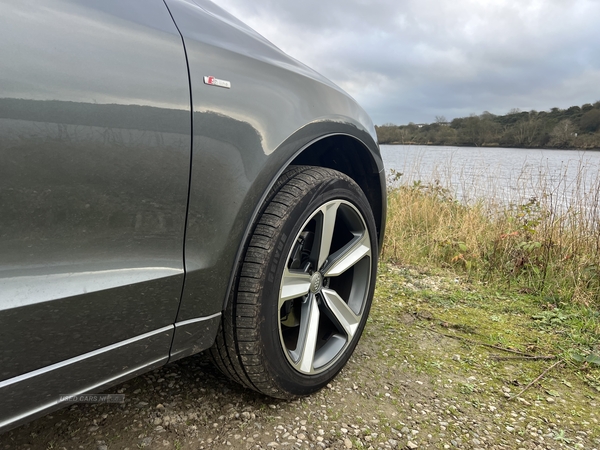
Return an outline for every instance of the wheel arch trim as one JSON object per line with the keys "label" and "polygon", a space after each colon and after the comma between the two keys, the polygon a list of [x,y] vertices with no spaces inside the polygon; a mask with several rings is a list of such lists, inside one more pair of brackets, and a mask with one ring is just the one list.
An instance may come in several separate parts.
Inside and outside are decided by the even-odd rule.
{"label": "wheel arch trim", "polygon": [[[334,131],[314,136],[308,140],[297,137],[314,123],[300,129],[277,147],[279,151],[304,139],[304,143],[288,156],[286,160],[272,176],[270,181],[264,190],[248,221],[231,267],[230,275],[222,306],[223,312],[227,306],[237,275],[237,270],[251,234],[253,227],[272,188],[285,170],[295,163],[301,162],[300,156],[318,144],[332,138],[344,138],[349,139],[363,148],[363,154],[368,156],[371,167],[371,175],[378,178],[380,201],[380,217],[375,218],[378,225],[379,252],[381,249],[384,235],[386,211],[386,196],[385,173],[377,142],[372,139],[370,134],[362,132],[368,136],[371,145],[365,143],[366,139],[357,136],[358,129],[351,123],[354,133],[347,130]],[[278,153],[277,149],[274,154]]]}

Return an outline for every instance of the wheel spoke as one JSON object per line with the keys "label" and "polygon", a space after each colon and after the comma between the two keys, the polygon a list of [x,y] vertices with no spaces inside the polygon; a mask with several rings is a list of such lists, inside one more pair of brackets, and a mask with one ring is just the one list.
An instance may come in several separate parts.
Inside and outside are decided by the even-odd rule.
{"label": "wheel spoke", "polygon": [[320,213],[322,214],[320,227],[317,231],[317,246],[318,250],[317,269],[323,268],[322,267],[330,253],[337,214],[340,203],[336,202],[325,205],[320,209]]}
{"label": "wheel spoke", "polygon": [[324,299],[328,314],[333,321],[338,323],[342,327],[348,338],[348,342],[352,339],[358,327],[360,321],[360,317],[356,315],[344,300],[338,295],[336,291],[329,289],[323,289],[321,293],[322,293]]}
{"label": "wheel spoke", "polygon": [[315,356],[319,325],[320,313],[315,294],[310,294],[309,299],[302,304],[300,327],[298,339],[298,345],[296,350],[292,355],[297,362],[296,366],[301,371],[307,373],[312,372]]}
{"label": "wheel spoke", "polygon": [[358,235],[346,245],[332,255],[324,273],[324,277],[332,277],[340,275],[353,266],[364,257],[371,254],[370,242],[368,233],[366,231]]}
{"label": "wheel spoke", "polygon": [[308,294],[310,287],[311,279],[309,274],[299,271],[292,271],[286,268],[284,271],[280,290],[279,307],[285,302],[289,300],[303,296]]}

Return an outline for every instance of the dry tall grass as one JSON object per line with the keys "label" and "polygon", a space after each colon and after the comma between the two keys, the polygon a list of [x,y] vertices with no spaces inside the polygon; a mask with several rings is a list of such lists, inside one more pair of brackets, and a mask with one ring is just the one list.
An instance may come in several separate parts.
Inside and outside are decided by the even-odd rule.
{"label": "dry tall grass", "polygon": [[[461,201],[455,200],[455,188],[437,172],[429,179],[416,180],[414,174],[392,174],[389,187],[388,219],[383,259],[403,264],[454,267],[465,271],[473,278],[484,281],[505,283],[522,291],[538,295],[547,303],[573,302],[589,306],[600,306],[600,173],[587,174],[585,166],[580,164],[577,176],[569,181],[551,180],[542,173],[534,187],[535,195],[531,195],[531,186],[515,190],[522,193],[509,201],[497,200],[490,192]],[[516,177],[524,183],[530,182],[532,178],[525,175]],[[466,187],[470,181],[461,177],[462,182]],[[490,178],[489,185],[493,187],[494,183]]]}

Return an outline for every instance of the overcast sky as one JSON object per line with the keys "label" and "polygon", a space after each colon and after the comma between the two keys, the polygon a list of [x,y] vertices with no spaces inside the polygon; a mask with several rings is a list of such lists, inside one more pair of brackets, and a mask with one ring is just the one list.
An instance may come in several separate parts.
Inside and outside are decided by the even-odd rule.
{"label": "overcast sky", "polygon": [[393,123],[397,124],[433,122],[440,114],[449,119],[488,111],[495,114],[504,114],[514,107],[523,110],[548,110],[553,107],[564,108],[600,100],[600,0],[218,0],[218,4],[245,22],[284,51],[315,69],[349,92],[369,113],[376,124]]}

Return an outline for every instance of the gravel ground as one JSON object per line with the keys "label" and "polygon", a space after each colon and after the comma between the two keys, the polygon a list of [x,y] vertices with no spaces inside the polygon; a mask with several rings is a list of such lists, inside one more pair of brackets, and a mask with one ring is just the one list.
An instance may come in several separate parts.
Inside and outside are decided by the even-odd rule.
{"label": "gravel ground", "polygon": [[390,314],[388,300],[378,295],[373,313],[364,336],[349,364],[329,386],[311,397],[289,402],[274,400],[244,389],[227,380],[215,370],[203,354],[186,359],[134,379],[108,391],[127,395],[125,404],[77,404],[1,435],[0,449],[85,449],[100,450],[123,449],[271,449],[292,448],[437,449],[600,449],[600,413],[597,393],[570,374],[559,370],[549,382],[565,387],[550,390],[541,382],[513,401],[506,400],[523,388],[519,363],[490,363],[488,349],[468,345],[429,329],[437,311],[413,312],[414,303],[405,304]]}

